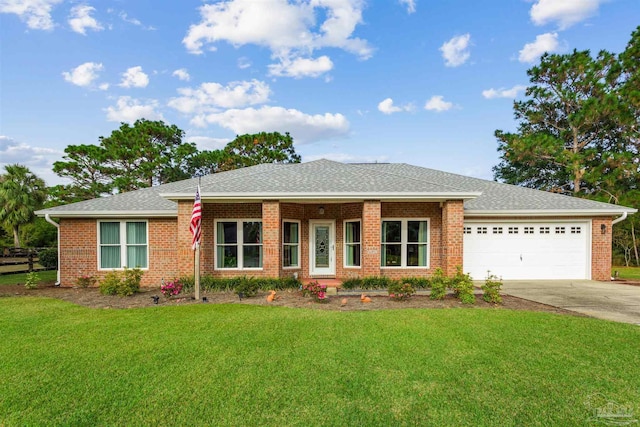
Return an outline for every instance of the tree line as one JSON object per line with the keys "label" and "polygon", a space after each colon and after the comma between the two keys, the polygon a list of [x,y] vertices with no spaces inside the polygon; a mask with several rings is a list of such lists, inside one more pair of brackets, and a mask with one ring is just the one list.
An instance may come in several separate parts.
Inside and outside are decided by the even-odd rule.
{"label": "tree line", "polygon": [[[568,54],[544,54],[537,65],[527,71],[530,81],[525,93],[525,99],[515,101],[513,106],[517,127],[515,132],[495,131],[501,162],[493,168],[495,179],[503,182],[633,207],[640,206],[639,165],[640,133],[640,26],[633,32],[625,50],[618,55],[602,49],[595,57],[588,51],[574,51]],[[640,265],[636,235],[639,215],[634,215],[614,228],[614,247],[628,264],[633,256],[636,265]]]}
{"label": "tree line", "polygon": [[264,163],[298,163],[301,159],[295,151],[293,139],[289,133],[281,134],[276,132],[239,135],[220,150],[198,150],[195,143],[183,141],[185,133],[176,126],[159,121],[140,119],[132,125],[124,123],[107,137],[99,137],[99,145],[68,145],[62,160],[54,163],[53,170],[60,177],[70,179],[70,184],[47,187],[43,181],[23,165],[6,165],[4,173],[0,175],[0,246],[9,246],[12,238],[14,247],[20,247],[23,242],[30,246],[49,246],[55,244],[56,229],[41,218],[36,218],[34,212],[38,209],[91,199],[115,193],[120,193],[218,172]]}

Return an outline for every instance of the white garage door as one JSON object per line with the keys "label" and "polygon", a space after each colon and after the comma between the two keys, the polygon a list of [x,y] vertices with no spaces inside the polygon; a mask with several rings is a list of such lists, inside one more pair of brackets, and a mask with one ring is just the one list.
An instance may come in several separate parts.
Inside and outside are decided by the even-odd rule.
{"label": "white garage door", "polygon": [[466,221],[464,229],[464,272],[470,274],[474,280],[485,280],[488,271],[505,280],[534,279],[590,279],[590,222],[480,222]]}

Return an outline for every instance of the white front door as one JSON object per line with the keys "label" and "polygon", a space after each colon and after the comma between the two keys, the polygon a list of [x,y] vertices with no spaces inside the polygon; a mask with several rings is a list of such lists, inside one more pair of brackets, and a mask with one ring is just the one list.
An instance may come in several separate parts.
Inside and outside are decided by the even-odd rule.
{"label": "white front door", "polygon": [[335,224],[333,221],[319,220],[310,220],[310,237],[309,241],[310,247],[310,276],[331,275],[335,275]]}

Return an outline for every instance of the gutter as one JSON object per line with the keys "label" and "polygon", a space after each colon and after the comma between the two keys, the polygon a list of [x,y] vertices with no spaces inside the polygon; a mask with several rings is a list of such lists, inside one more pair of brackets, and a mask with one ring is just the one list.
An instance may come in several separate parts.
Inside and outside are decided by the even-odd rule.
{"label": "gutter", "polygon": [[626,219],[628,215],[627,211],[623,212],[621,217],[617,218],[616,219],[612,221],[612,226]]}
{"label": "gutter", "polygon": [[58,267],[57,272],[57,280],[55,284],[56,287],[59,287],[61,283],[60,272],[60,228],[59,224],[54,221],[50,218],[49,214],[45,214],[45,220],[56,227],[57,229],[57,257],[58,255],[57,264]]}

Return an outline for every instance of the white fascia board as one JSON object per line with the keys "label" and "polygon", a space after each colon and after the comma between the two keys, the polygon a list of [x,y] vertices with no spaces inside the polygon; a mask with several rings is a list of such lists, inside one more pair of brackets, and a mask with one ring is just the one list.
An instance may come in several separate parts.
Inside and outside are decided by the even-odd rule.
{"label": "white fascia board", "polygon": [[620,209],[605,210],[599,209],[564,209],[542,210],[465,210],[464,215],[466,217],[503,217],[507,216],[512,217],[525,217],[529,216],[542,217],[551,216],[555,217],[560,216],[611,216],[620,215],[625,212],[630,213],[636,213],[638,209],[626,208],[621,207]]}
{"label": "white fascia board", "polygon": [[176,211],[169,211],[165,210],[159,211],[126,211],[122,210],[94,211],[58,211],[52,210],[40,211],[36,211],[35,214],[40,217],[44,217],[47,213],[50,217],[59,218],[129,218],[140,218],[163,217],[177,217],[177,208]]}
{"label": "white fascia board", "polygon": [[[483,193],[479,192],[411,192],[401,193],[397,192],[385,193],[349,193],[343,192],[329,193],[297,193],[293,192],[275,193],[254,192],[240,193],[216,193],[208,192],[199,194],[202,201],[243,200],[253,200],[257,201],[266,200],[297,200],[304,201],[349,200],[433,200],[441,201],[444,200],[470,200],[478,197]],[[160,193],[159,195],[164,198],[170,200],[193,200],[193,194],[177,193]]]}

